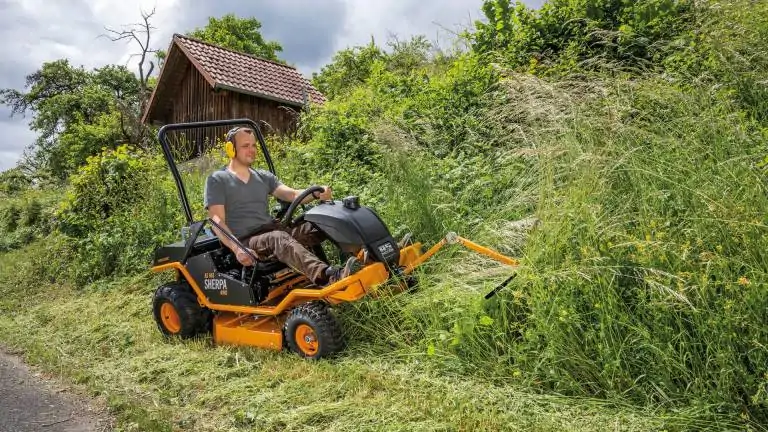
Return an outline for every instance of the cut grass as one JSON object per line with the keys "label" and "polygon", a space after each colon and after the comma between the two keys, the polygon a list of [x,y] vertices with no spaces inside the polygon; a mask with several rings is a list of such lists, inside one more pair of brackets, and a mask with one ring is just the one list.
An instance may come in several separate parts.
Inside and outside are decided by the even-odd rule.
{"label": "cut grass", "polygon": [[212,346],[209,337],[191,341],[164,340],[156,329],[151,313],[151,295],[158,281],[152,277],[123,279],[77,291],[69,287],[48,285],[24,286],[17,283],[28,269],[24,255],[35,247],[1,256],[0,267],[0,343],[23,353],[25,360],[89,390],[95,396],[104,397],[117,415],[120,430],[164,431],[177,430],[218,431],[263,430],[605,430],[678,430],[727,426],[696,422],[694,412],[671,414],[616,405],[589,399],[575,399],[527,392],[510,377],[509,384],[502,386],[442,373],[436,362],[424,353],[400,348],[383,357],[368,350],[365,344],[352,345],[337,358],[315,362],[305,361],[292,354],[240,347]]}

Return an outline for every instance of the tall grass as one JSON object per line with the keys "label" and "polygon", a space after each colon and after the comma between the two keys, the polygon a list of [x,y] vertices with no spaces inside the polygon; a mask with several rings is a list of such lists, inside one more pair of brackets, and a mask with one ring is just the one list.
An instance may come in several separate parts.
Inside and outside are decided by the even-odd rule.
{"label": "tall grass", "polygon": [[[543,390],[575,395],[589,395],[671,407],[695,405],[710,413],[740,413],[754,422],[767,421],[768,383],[766,272],[768,267],[767,206],[765,175],[758,166],[768,149],[764,132],[725,98],[715,97],[705,89],[682,91],[658,79],[583,83],[548,83],[528,77],[513,77],[506,81],[502,101],[485,112],[486,136],[493,136],[496,149],[472,167],[459,189],[470,190],[490,174],[499,193],[489,205],[474,210],[491,229],[472,229],[459,209],[472,197],[445,194],[445,179],[425,166],[426,158],[400,158],[387,173],[395,186],[387,186],[390,206],[385,206],[392,221],[405,221],[430,234],[453,229],[477,234],[479,240],[508,253],[518,252],[523,264],[513,285],[489,302],[480,297],[510,273],[494,262],[462,253],[436,257],[429,266],[422,292],[413,297],[380,300],[359,305],[349,316],[360,338],[427,353],[449,370],[505,382],[521,382]],[[528,234],[513,231],[511,221],[531,214],[540,222]]]}

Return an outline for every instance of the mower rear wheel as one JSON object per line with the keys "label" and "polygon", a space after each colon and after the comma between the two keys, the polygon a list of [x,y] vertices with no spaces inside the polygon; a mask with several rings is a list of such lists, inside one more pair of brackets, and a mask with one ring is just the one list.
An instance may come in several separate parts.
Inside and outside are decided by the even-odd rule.
{"label": "mower rear wheel", "polygon": [[339,351],[343,345],[343,338],[340,326],[326,303],[316,301],[302,304],[291,310],[284,324],[284,337],[290,350],[305,358],[312,359],[317,359],[328,356]]}
{"label": "mower rear wheel", "polygon": [[190,338],[210,330],[210,311],[201,307],[191,289],[184,283],[170,283],[159,287],[155,293],[153,303],[153,314],[159,329],[165,336],[178,336],[182,338]]}

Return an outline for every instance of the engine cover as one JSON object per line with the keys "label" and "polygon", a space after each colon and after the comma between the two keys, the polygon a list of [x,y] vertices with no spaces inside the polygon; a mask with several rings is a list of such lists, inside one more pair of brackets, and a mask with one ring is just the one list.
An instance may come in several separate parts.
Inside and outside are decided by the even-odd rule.
{"label": "engine cover", "polygon": [[359,205],[355,197],[349,197],[342,201],[324,202],[310,209],[303,215],[304,219],[312,223],[320,229],[344,251],[355,255],[362,247],[366,248],[373,259],[393,267],[399,265],[399,248],[385,224],[371,208]]}

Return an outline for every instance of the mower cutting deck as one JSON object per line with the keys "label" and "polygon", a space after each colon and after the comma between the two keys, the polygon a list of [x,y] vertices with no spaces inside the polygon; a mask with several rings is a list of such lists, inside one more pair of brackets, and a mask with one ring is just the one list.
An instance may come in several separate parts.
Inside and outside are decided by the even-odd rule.
{"label": "mower cutting deck", "polygon": [[[517,261],[451,233],[423,254],[421,243],[396,242],[383,222],[372,208],[360,205],[356,197],[348,197],[342,200],[321,202],[294,220],[295,214],[304,198],[322,188],[310,187],[291,203],[283,203],[275,216],[285,228],[306,220],[323,233],[340,253],[357,257],[361,267],[355,273],[328,286],[316,287],[302,274],[277,261],[261,261],[236,238],[219,229],[254,259],[255,265],[244,267],[235,258],[235,254],[203,228],[208,225],[220,228],[214,220],[194,221],[183,184],[171,154],[167,133],[171,131],[224,126],[247,125],[253,128],[270,171],[276,173],[258,125],[250,119],[171,124],[161,128],[158,135],[165,156],[175,180],[182,206],[188,221],[189,238],[156,249],[152,271],[176,271],[175,281],[159,287],[154,296],[153,307],[154,317],[161,332],[166,335],[187,338],[211,332],[215,343],[253,346],[277,350],[288,348],[301,356],[314,359],[330,355],[343,347],[343,333],[331,310],[332,306],[344,302],[358,301],[381,285],[394,282],[404,289],[415,284],[412,272],[446,244],[458,243],[510,266],[517,266]],[[321,247],[312,250],[318,257],[330,263]]]}

